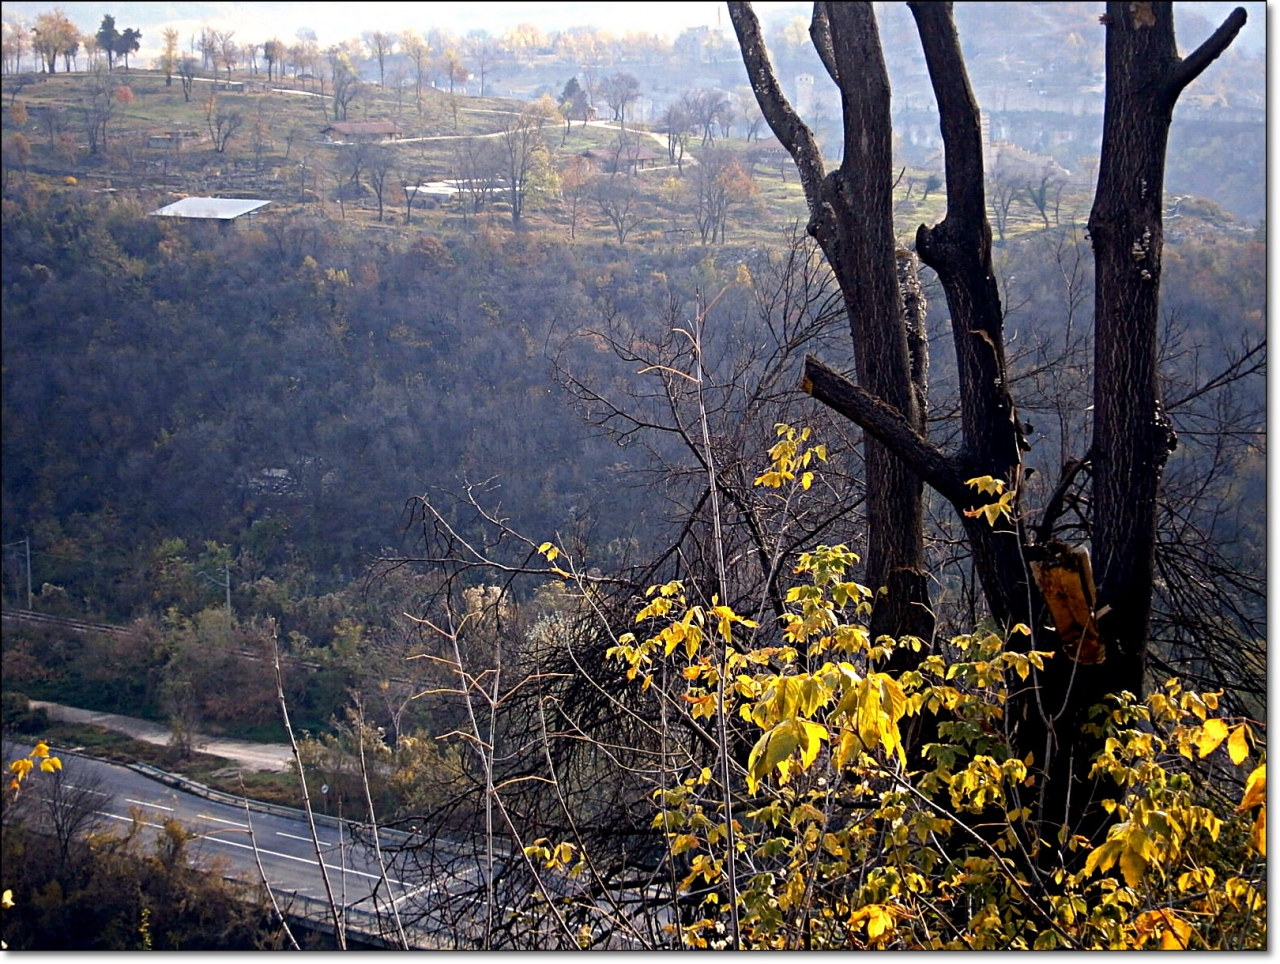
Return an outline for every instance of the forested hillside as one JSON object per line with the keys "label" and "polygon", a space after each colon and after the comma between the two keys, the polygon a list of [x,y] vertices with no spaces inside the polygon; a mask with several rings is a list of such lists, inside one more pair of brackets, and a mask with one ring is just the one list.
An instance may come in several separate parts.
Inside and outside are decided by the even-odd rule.
{"label": "forested hillside", "polygon": [[[411,500],[428,493],[462,532],[480,538],[472,508],[457,504],[469,484],[481,487],[483,505],[532,538],[575,537],[589,546],[592,566],[636,562],[683,522],[678,478],[661,468],[695,463],[678,440],[631,426],[621,438],[591,427],[601,408],[571,389],[575,379],[661,420],[634,378],[642,362],[611,350],[610,340],[653,354],[714,294],[728,287],[707,318],[707,337],[723,380],[774,379],[772,409],[795,408],[801,344],[791,345],[778,371],[765,370],[777,334],[760,317],[796,279],[770,275],[771,257],[759,249],[649,248],[577,243],[488,223],[472,234],[377,233],[354,224],[295,217],[223,232],[151,218],[139,202],[64,189],[10,192],[0,247],[4,284],[4,506],[6,533],[31,533],[34,582],[41,609],[122,621],[172,610],[190,616],[221,603],[225,574],[239,617],[277,616],[284,631],[326,646],[341,618],[371,619],[357,598],[304,618],[305,600],[360,586],[379,557],[415,557],[423,548]],[[1070,434],[1087,405],[1081,357],[1053,360],[1060,347],[1079,352],[1089,325],[1080,304],[1090,273],[1079,230],[1057,228],[1023,235],[1000,251],[1025,412],[1036,440],[1029,458],[1047,480],[1075,443]],[[1198,218],[1189,207],[1169,254],[1166,303],[1170,385],[1186,395],[1258,336],[1264,246]],[[1233,495],[1215,503],[1214,544],[1241,561],[1263,545],[1263,453],[1256,435],[1262,381],[1255,376],[1193,412],[1174,476]],[[952,358],[940,349],[933,354],[931,377],[942,414],[954,382]],[[5,600],[24,603],[24,558],[6,553]],[[946,314],[929,282],[931,338],[946,336]],[[840,326],[828,321],[807,336],[840,352]],[[741,263],[757,276],[756,292],[731,284]],[[857,523],[845,521],[839,537],[857,542]],[[766,428],[773,422],[766,408],[753,416]],[[1204,474],[1214,452],[1223,463]]]}
{"label": "forested hillside", "polygon": [[[404,34],[395,78],[355,41],[328,52],[259,43],[269,81],[211,41],[203,62],[24,74],[6,52],[0,303],[5,724],[34,725],[25,696],[165,720],[175,734],[166,765],[189,767],[197,731],[299,742],[299,790],[357,820],[352,846],[379,846],[375,823],[401,832],[382,860],[406,898],[373,910],[383,939],[408,945],[407,932],[457,947],[1068,948],[1265,946],[1266,574],[1266,229],[1223,210],[1256,211],[1251,99],[1219,96],[1246,119],[1212,121],[1198,85],[1194,124],[1158,110],[1158,137],[1107,129],[1108,163],[1097,163],[1104,36],[1160,44],[1110,51],[1107,85],[1134,84],[1119,62],[1188,82],[1228,48],[1244,12],[1181,62],[1167,4],[1112,4],[1101,24],[1088,4],[1019,5],[1009,24],[1063,49],[1028,78],[1015,36],[989,6],[957,20],[1000,105],[979,124],[949,6],[818,5],[812,21],[770,26],[771,61],[750,4],[729,4],[737,41],[709,29],[667,49],[618,47],[560,78],[565,37],[529,41],[505,66],[528,99],[497,97],[446,42],[409,73],[419,36]],[[752,79],[738,91],[696,83],[642,120],[632,60],[659,76],[664,62]],[[174,198],[206,193],[269,199],[253,216],[219,223],[154,214]],[[880,36],[923,47],[928,63],[883,65]],[[793,86],[790,76],[818,65],[842,97]],[[13,608],[115,625],[23,624]],[[487,72],[499,54],[473,35],[466,56]],[[63,907],[42,877],[41,907]]]}

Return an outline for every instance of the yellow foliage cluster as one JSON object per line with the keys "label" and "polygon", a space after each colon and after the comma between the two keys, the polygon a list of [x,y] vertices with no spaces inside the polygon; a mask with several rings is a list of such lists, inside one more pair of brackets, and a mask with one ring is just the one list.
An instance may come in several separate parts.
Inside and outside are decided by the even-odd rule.
{"label": "yellow foliage cluster", "polygon": [[815,457],[824,463],[828,457],[825,445],[818,445],[801,449],[802,445],[810,440],[812,430],[807,427],[800,429],[779,422],[774,428],[779,441],[769,449],[770,467],[761,475],[755,479],[755,484],[777,489],[796,480],[798,471],[803,472],[799,477],[802,490],[809,490],[815,477],[813,471],[806,471]]}
{"label": "yellow foliage cluster", "polygon": [[[775,634],[714,600],[705,608],[681,581],[651,587],[635,621],[649,628],[644,639],[625,633],[607,653],[647,692],[664,660],[684,686],[682,700],[692,721],[733,722],[750,751],[744,763],[731,760],[733,787],[720,786],[717,768],[698,765],[683,779],[656,790],[654,827],[664,832],[680,889],[700,910],[693,923],[672,924],[688,947],[724,947],[734,901],[744,948],[1034,949],[1225,948],[1265,946],[1265,748],[1251,721],[1217,716],[1220,694],[1189,692],[1173,679],[1144,700],[1116,693],[1089,724],[1103,748],[1089,774],[1112,793],[1102,804],[1110,819],[1094,840],[1038,814],[1042,775],[1032,754],[1021,759],[1011,751],[1005,717],[1011,687],[1036,686],[1050,652],[1009,650],[1005,634],[982,632],[952,638],[905,673],[888,671],[888,656],[906,647],[920,651],[920,640],[871,639],[863,625],[871,592],[847,576],[857,557],[845,546],[821,546],[800,555]],[[759,486],[804,491],[811,457],[826,458],[808,432],[781,425]],[[1221,770],[1241,767],[1256,759],[1237,804],[1225,791],[1228,781],[1207,782],[1205,760]],[[1013,504],[1003,482],[983,477],[970,483],[999,501],[975,511],[996,522]],[[551,868],[582,858],[576,851],[540,841],[531,852]],[[737,846],[738,891],[730,894],[726,866],[728,841]],[[903,745],[909,726],[930,734],[910,756]],[[734,799],[731,835],[725,797]],[[1008,636],[1031,636],[1020,624]]]}
{"label": "yellow foliage cluster", "polygon": [[28,755],[11,763],[10,768],[12,775],[9,786],[12,790],[19,791],[24,780],[38,765],[39,769],[44,772],[52,773],[62,769],[62,764],[59,758],[51,755],[47,745],[43,740],[38,742]]}

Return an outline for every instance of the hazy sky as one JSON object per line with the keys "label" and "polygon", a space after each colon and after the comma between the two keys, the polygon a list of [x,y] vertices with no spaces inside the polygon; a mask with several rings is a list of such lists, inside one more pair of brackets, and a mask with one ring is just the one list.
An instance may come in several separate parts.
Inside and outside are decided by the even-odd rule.
{"label": "hazy sky", "polygon": [[[115,16],[118,28],[134,26],[142,30],[144,49],[159,42],[158,30],[165,25],[177,26],[185,39],[204,24],[220,29],[234,29],[245,39],[263,40],[275,36],[291,41],[300,27],[313,29],[322,45],[338,42],[369,30],[413,28],[424,32],[435,25],[459,33],[479,28],[498,33],[527,21],[547,31],[592,24],[617,32],[635,29],[674,37],[686,28],[701,25],[729,25],[725,4],[708,0],[684,0],[680,2],[493,2],[482,3],[324,2],[190,2],[71,2],[59,4],[81,30],[96,30],[105,12]],[[29,21],[56,4],[31,0],[3,3],[5,16],[17,15]],[[801,14],[810,8],[806,3],[765,2],[756,4],[762,17],[769,17],[775,10],[793,7]]]}
{"label": "hazy sky", "polygon": [[[711,0],[680,0],[676,2],[491,2],[415,3],[393,2],[104,2],[41,2],[37,0],[4,0],[4,17],[17,17],[29,22],[39,13],[60,5],[81,30],[96,31],[105,12],[116,16],[117,28],[134,27],[143,30],[142,61],[157,55],[163,26],[177,26],[184,44],[205,25],[236,31],[238,40],[260,42],[275,36],[291,42],[300,28],[314,29],[321,46],[339,42],[373,29],[413,29],[423,32],[435,26],[461,34],[473,29],[486,29],[497,34],[526,21],[548,31],[593,24],[616,32],[639,30],[674,37],[686,28],[702,25],[730,27],[725,4]],[[1266,4],[1245,1],[1251,17],[1239,42],[1257,50],[1265,45]],[[785,12],[807,16],[812,4],[802,2],[757,2],[755,6],[763,21]],[[1194,2],[1179,4],[1219,21],[1235,3]]]}

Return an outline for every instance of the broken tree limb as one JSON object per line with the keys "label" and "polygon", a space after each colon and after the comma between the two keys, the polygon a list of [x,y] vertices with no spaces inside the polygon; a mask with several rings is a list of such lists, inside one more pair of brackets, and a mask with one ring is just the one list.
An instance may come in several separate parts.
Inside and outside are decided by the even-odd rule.
{"label": "broken tree limb", "polygon": [[813,356],[805,356],[801,389],[825,405],[857,424],[910,466],[929,485],[955,505],[964,504],[968,509],[972,493],[964,484],[959,471],[950,458],[916,431],[906,420],[898,409],[860,387]]}

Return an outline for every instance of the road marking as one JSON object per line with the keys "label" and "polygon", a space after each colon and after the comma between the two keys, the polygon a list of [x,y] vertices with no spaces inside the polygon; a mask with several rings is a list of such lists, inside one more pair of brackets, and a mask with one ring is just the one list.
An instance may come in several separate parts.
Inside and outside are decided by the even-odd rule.
{"label": "road marking", "polygon": [[79,786],[68,783],[65,784],[67,788],[95,795],[106,797],[111,794],[94,789]]}
{"label": "road marking", "polygon": [[[106,817],[132,823],[134,818],[110,813],[102,811],[93,811],[97,814]],[[143,821],[138,822],[143,826],[150,827],[156,829],[162,830],[166,829],[163,825],[159,825]]]}
{"label": "road marking", "polygon": [[[315,843],[311,837],[306,837],[295,835],[289,833],[277,831],[276,834],[283,837],[308,843]],[[318,842],[320,846],[329,847],[331,844],[321,840]]]}
{"label": "road marking", "polygon": [[166,806],[156,803],[152,803],[138,800],[131,798],[125,798],[127,802],[133,803],[142,806],[149,806],[158,809],[170,812],[174,812],[174,808]]}
{"label": "road marking", "polygon": [[[352,868],[345,868],[326,863],[324,867],[331,870],[376,880],[381,880],[383,875],[359,871]],[[309,864],[316,864],[315,860],[269,850],[259,847],[258,852],[262,854]],[[205,836],[201,839],[243,849],[253,850],[254,846],[218,837]],[[388,883],[404,886],[404,882],[387,876]]]}
{"label": "road marking", "polygon": [[198,818],[246,829],[249,829],[249,825],[235,821],[219,818],[205,814],[198,814]]}
{"label": "road marking", "polygon": [[426,890],[435,888],[435,882],[432,881],[406,892],[397,898],[393,899],[392,904],[393,906]]}

